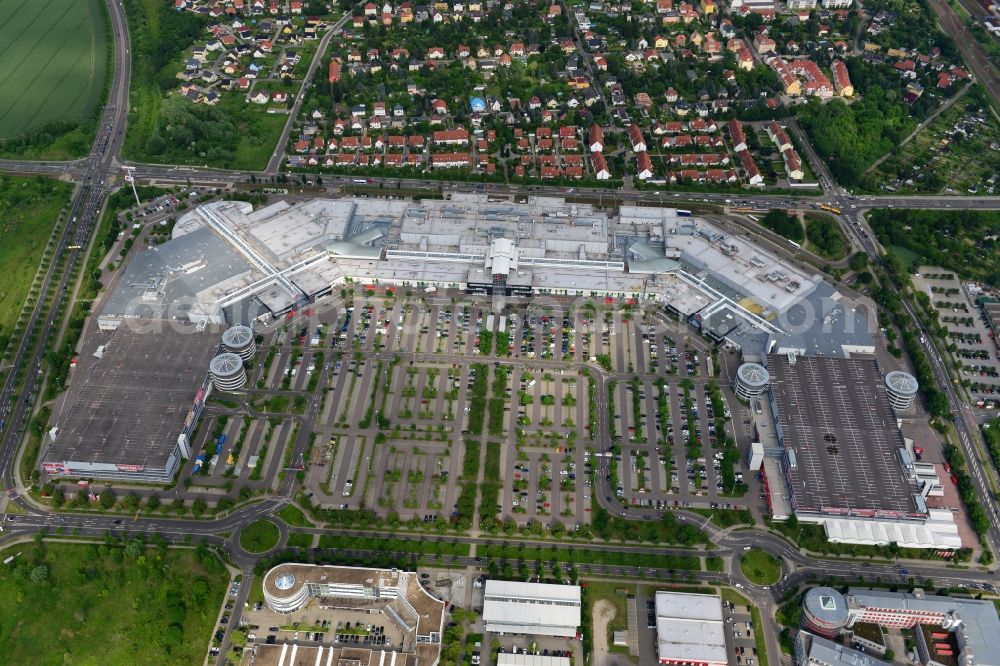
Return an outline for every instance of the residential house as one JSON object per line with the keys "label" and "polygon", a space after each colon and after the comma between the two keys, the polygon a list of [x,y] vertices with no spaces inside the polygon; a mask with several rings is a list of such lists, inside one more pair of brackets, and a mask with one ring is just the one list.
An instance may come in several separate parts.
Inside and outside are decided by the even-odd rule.
{"label": "residential house", "polygon": [[844,97],[851,97],[854,93],[854,89],[849,76],[848,70],[845,64],[842,60],[836,59],[831,64],[831,69],[833,77],[833,82],[835,90],[838,94]]}
{"label": "residential house", "polygon": [[751,155],[749,150],[744,149],[736,151],[749,184],[754,185],[762,185],[764,181],[762,176]]}
{"label": "residential house", "polygon": [[632,124],[627,128],[628,136],[632,146],[632,150],[637,153],[647,151],[647,145],[644,139],[641,129],[636,124]]}
{"label": "residential house", "polygon": [[767,132],[772,141],[774,142],[779,152],[783,152],[793,147],[789,137],[785,130],[775,121],[771,121],[767,126]]}
{"label": "residential house", "polygon": [[594,171],[597,180],[610,180],[611,175],[602,152],[591,153],[590,159],[591,165]]}
{"label": "residential house", "polygon": [[591,153],[602,153],[604,146],[604,137],[602,128],[598,124],[593,124],[589,130],[589,149]]}
{"label": "residential house", "polygon": [[637,171],[636,175],[639,180],[647,180],[653,176],[653,166],[648,153],[644,150],[637,153]]}
{"label": "residential house", "polygon": [[729,132],[733,147],[736,152],[746,151],[747,149],[746,139],[742,124],[738,119],[731,119],[727,124],[727,128]]}

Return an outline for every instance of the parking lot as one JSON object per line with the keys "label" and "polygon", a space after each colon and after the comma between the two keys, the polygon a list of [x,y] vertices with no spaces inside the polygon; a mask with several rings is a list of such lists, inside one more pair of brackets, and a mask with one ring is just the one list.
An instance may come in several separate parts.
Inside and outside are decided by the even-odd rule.
{"label": "parking lot", "polygon": [[[402,520],[471,522],[474,508],[482,519],[559,522],[571,529],[591,522],[595,474],[614,475],[614,489],[622,500],[637,507],[723,506],[737,501],[744,491],[734,444],[749,437],[732,422],[729,404],[735,404],[724,377],[716,379],[709,349],[685,324],[671,320],[655,307],[645,310],[626,302],[595,300],[562,304],[556,300],[509,306],[498,316],[491,300],[449,294],[356,288],[342,291],[287,320],[276,321],[259,331],[257,356],[248,363],[247,396],[213,395],[192,447],[203,456],[187,461],[181,477],[190,485],[222,489],[236,484],[261,491],[274,487],[289,469],[303,472],[312,501],[328,509],[370,509]],[[304,460],[283,455],[304,427],[311,443]],[[462,496],[463,482],[496,481],[498,490]],[[594,429],[610,413],[611,451]]]}
{"label": "parking lot", "polygon": [[986,312],[973,302],[968,285],[963,285],[955,274],[944,269],[924,266],[918,269],[919,275],[914,281],[916,287],[928,295],[939,315],[939,321],[947,330],[949,345],[954,345],[951,355],[959,370],[961,381],[968,391],[974,405],[991,410],[1000,402],[1000,354]]}

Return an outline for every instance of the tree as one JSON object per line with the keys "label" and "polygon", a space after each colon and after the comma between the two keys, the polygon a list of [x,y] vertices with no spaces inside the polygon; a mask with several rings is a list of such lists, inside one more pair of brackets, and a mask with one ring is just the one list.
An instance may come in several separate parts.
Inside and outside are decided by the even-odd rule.
{"label": "tree", "polygon": [[123,500],[123,507],[127,512],[132,513],[138,510],[141,499],[136,493],[132,492],[127,495]]}
{"label": "tree", "polygon": [[194,501],[191,508],[192,513],[195,517],[199,517],[204,514],[207,509],[207,504],[202,497],[197,497]]}
{"label": "tree", "polygon": [[804,234],[800,223],[797,217],[788,215],[784,210],[778,209],[772,209],[769,213],[762,218],[759,223],[763,226],[789,240],[800,243],[804,240]]}
{"label": "tree", "polygon": [[29,577],[32,582],[36,584],[40,584],[46,582],[49,576],[49,568],[45,565],[38,565],[31,570]]}
{"label": "tree", "polygon": [[850,264],[851,270],[856,272],[865,269],[868,264],[868,255],[863,252],[858,252],[851,257]]}
{"label": "tree", "polygon": [[114,507],[117,500],[114,490],[110,488],[107,488],[100,493],[100,506],[105,510],[109,510]]}
{"label": "tree", "polygon": [[159,497],[154,494],[148,498],[146,503],[146,507],[148,511],[155,511],[159,508],[161,503]]}

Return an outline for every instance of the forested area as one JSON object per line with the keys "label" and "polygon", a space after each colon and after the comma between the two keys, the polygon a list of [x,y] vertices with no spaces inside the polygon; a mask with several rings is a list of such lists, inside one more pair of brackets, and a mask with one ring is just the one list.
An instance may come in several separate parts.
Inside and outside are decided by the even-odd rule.
{"label": "forested area", "polygon": [[268,115],[261,108],[250,108],[239,95],[224,95],[217,106],[194,104],[178,94],[168,93],[180,84],[175,74],[183,67],[179,61],[185,49],[201,36],[207,22],[205,17],[189,12],[176,12],[170,3],[141,0],[125,0],[133,46],[129,123],[123,152],[130,159],[150,162],[207,165],[239,169],[263,167],[286,117],[279,114]]}
{"label": "forested area", "polygon": [[[876,209],[868,213],[868,220],[883,245],[904,248],[917,256],[914,263],[936,265],[954,271],[964,278],[983,280],[995,285],[1000,284],[1000,211]],[[906,266],[910,273],[916,266]]]}
{"label": "forested area", "polygon": [[865,186],[865,170],[878,158],[894,149],[938,103],[937,99],[929,95],[923,96],[911,106],[904,104],[897,76],[890,65],[872,65],[856,59],[847,62],[851,78],[861,98],[849,104],[837,99],[824,104],[817,97],[798,109],[799,120],[811,136],[814,146],[827,163],[836,179],[848,187]]}
{"label": "forested area", "polygon": [[773,209],[758,222],[763,226],[783,237],[800,244],[804,239],[804,235],[802,226],[797,217],[788,215],[784,210],[778,209]]}
{"label": "forested area", "polygon": [[805,214],[808,240],[810,245],[809,249],[826,258],[836,260],[843,258],[846,254],[848,247],[846,239],[837,221],[829,215],[812,213]]}

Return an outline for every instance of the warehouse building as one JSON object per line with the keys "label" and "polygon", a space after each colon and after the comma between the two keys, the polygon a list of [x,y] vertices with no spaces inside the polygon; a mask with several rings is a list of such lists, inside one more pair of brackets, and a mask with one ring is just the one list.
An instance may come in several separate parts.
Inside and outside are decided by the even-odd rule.
{"label": "warehouse building", "polygon": [[727,666],[727,658],[721,598],[713,595],[657,591],[655,597],[656,628],[657,636],[657,657],[660,664],[681,666],[695,664],[702,666]]}
{"label": "warehouse building", "polygon": [[183,460],[190,456],[190,438],[211,387],[208,378],[209,363],[221,343],[221,328],[203,327],[180,321],[168,322],[147,322],[141,327],[134,322],[99,335],[101,341],[90,340],[85,343],[85,351],[80,357],[62,409],[55,414],[52,426],[45,436],[40,456],[42,470],[50,476],[117,479],[159,483],[170,482]]}
{"label": "warehouse building", "polygon": [[508,652],[497,653],[496,666],[571,666],[571,660],[569,657],[561,656],[530,654],[523,652],[515,654]]}
{"label": "warehouse building", "polygon": [[580,586],[492,580],[486,582],[482,615],[485,629],[490,632],[500,634],[524,634],[528,635],[573,638],[577,636],[581,622],[581,590]]}
{"label": "warehouse building", "polygon": [[916,462],[901,433],[882,376],[874,357],[845,358],[772,353],[763,357],[770,381],[764,406],[770,411],[778,446],[770,453],[779,459],[762,465],[768,500],[780,493],[800,521],[822,524],[831,542],[884,545],[895,541],[900,547],[956,550],[963,545],[951,510],[929,508],[926,499],[940,488],[937,479],[924,474],[923,466]]}

